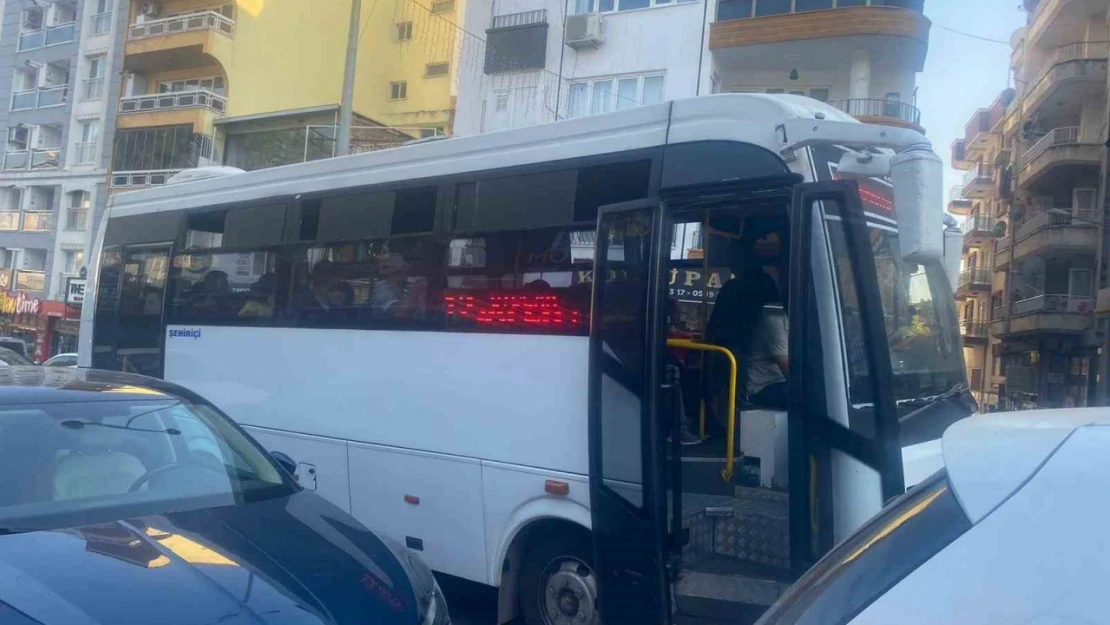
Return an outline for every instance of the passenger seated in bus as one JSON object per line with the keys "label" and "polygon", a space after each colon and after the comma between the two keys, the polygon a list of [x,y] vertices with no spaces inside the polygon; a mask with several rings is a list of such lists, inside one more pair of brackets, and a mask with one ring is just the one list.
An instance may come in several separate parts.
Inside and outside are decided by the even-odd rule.
{"label": "passenger seated in bus", "polygon": [[426,291],[424,283],[419,280],[409,284],[408,278],[409,264],[402,253],[389,252],[379,260],[378,269],[379,278],[374,282],[370,297],[370,305],[372,313],[375,317],[392,318],[405,318],[422,317]]}
{"label": "passenger seated in bus", "polygon": [[238,317],[245,318],[272,318],[274,311],[276,288],[276,274],[268,273],[261,276],[250,288],[247,296],[247,300],[238,313]]}
{"label": "passenger seated in bus", "polygon": [[217,317],[226,313],[231,300],[231,289],[228,276],[225,272],[217,270],[208,271],[202,280],[194,285],[192,292],[189,297],[189,306],[192,314],[203,317]]}
{"label": "passenger seated in bus", "polygon": [[354,293],[350,286],[341,279],[337,265],[330,260],[321,260],[312,268],[309,280],[309,289],[307,293],[302,293],[299,310],[314,309],[326,311],[350,306],[354,298]]}

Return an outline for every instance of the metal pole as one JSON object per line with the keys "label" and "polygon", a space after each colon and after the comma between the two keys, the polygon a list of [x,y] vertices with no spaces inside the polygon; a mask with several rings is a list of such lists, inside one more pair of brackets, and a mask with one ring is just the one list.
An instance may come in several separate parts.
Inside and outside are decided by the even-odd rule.
{"label": "metal pole", "polygon": [[351,0],[351,12],[349,27],[340,112],[340,116],[336,142],[336,152],[338,156],[348,155],[350,151],[350,146],[354,83],[357,59],[359,32],[359,27],[361,16],[361,0]]}

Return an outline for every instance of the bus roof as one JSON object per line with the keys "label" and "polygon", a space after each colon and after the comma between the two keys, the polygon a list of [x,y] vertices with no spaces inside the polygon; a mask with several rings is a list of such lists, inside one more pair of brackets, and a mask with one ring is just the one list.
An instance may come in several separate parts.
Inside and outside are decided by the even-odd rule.
{"label": "bus roof", "polygon": [[177,210],[354,187],[496,169],[689,142],[711,140],[730,140],[756,145],[778,154],[779,147],[775,127],[789,119],[822,117],[829,120],[856,121],[853,117],[824,103],[803,96],[756,94],[720,94],[676,101],[530,127],[412,145],[342,157],[314,161],[116,194],[110,199],[110,217]]}

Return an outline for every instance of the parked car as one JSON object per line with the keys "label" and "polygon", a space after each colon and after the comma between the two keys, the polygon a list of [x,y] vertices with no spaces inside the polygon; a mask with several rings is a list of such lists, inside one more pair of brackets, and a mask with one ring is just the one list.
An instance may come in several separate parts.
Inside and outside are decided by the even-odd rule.
{"label": "parked car", "polygon": [[46,360],[42,365],[46,367],[76,367],[78,360],[78,353],[60,353]]}
{"label": "parked car", "polygon": [[31,355],[27,343],[24,339],[13,337],[0,337],[0,347],[14,351],[26,359],[30,359]]}
{"label": "parked car", "polygon": [[996,623],[1107,623],[1104,589],[1110,550],[1106,535],[1107,499],[1104,495],[1110,484],[1110,412],[1103,408],[997,413],[969,417],[949,427],[941,441],[945,468],[901,496],[821,559],[764,614],[758,625],[844,624],[849,625],[922,625],[929,624],[992,625]]}
{"label": "parked car", "polygon": [[28,359],[19,353],[10,349],[0,347],[0,367],[9,366],[33,366],[33,363]]}
{"label": "parked car", "polygon": [[444,625],[450,622],[445,600],[429,568],[407,549],[374,534],[344,511],[294,481],[295,462],[280,453],[270,454],[215,407],[183,387],[135,375],[66,368],[12,367],[0,369],[0,546],[0,572],[13,583],[0,586],[0,621],[21,623],[168,624],[377,624]]}

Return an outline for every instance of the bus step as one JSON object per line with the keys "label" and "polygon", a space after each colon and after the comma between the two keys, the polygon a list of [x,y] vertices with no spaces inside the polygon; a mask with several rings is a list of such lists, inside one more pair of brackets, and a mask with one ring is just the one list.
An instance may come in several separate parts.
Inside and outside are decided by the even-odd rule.
{"label": "bus step", "polygon": [[678,613],[696,617],[742,621],[752,616],[751,623],[788,588],[791,581],[786,570],[775,567],[762,566],[715,554],[683,565],[676,589],[676,605]]}
{"label": "bus step", "polygon": [[735,561],[786,569],[789,565],[789,545],[788,504],[785,494],[758,488],[737,488],[735,497],[683,493],[683,528],[690,536],[683,548],[682,557],[684,561],[694,561],[711,556],[723,556]]}

